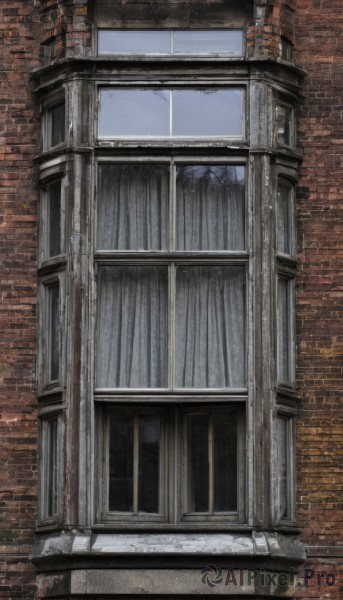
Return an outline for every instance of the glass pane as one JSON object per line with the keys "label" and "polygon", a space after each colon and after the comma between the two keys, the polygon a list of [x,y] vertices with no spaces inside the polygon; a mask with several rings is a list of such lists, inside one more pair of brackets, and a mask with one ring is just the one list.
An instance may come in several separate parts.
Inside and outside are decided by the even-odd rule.
{"label": "glass pane", "polygon": [[214,411],[213,418],[213,460],[214,482],[214,512],[233,511],[237,510],[237,411]]}
{"label": "glass pane", "polygon": [[292,118],[292,109],[288,107],[280,105],[276,105],[276,143],[278,144],[290,146],[291,144]]}
{"label": "glass pane", "polygon": [[244,250],[244,211],[245,205],[244,178],[244,167],[221,165],[192,165],[177,167],[177,181],[176,185],[177,205],[177,250]]}
{"label": "glass pane", "polygon": [[123,165],[105,164],[99,166],[98,221],[98,247],[107,250],[168,250],[169,176],[169,170],[168,166],[141,164]]}
{"label": "glass pane", "polygon": [[198,54],[225,53],[242,55],[243,49],[243,32],[240,30],[193,30],[189,31],[173,31],[173,49],[174,53],[194,53]]}
{"label": "glass pane", "polygon": [[290,332],[290,321],[289,290],[290,281],[284,278],[280,277],[278,279],[278,296],[277,335],[278,365],[278,382],[289,382],[291,377],[290,366],[290,351],[291,347]]}
{"label": "glass pane", "polygon": [[122,136],[169,136],[170,108],[170,94],[169,90],[116,89],[105,89],[100,91],[99,137],[108,138]]}
{"label": "glass pane", "polygon": [[59,307],[59,284],[55,284],[48,287],[49,292],[50,314],[49,320],[50,342],[50,381],[55,381],[59,379],[59,334],[60,330]]}
{"label": "glass pane", "polygon": [[173,90],[173,121],[172,136],[226,136],[243,137],[243,92],[239,89],[208,89],[204,90]]}
{"label": "glass pane", "polygon": [[47,425],[48,427],[48,446],[47,450],[48,456],[48,466],[47,489],[47,517],[55,516],[57,512],[57,425],[58,423],[57,418],[49,421]]}
{"label": "glass pane", "polygon": [[63,142],[65,138],[65,103],[56,106],[52,108],[49,112],[49,116],[51,123],[51,137],[50,142],[52,147],[57,145]]}
{"label": "glass pane", "polygon": [[292,229],[293,222],[292,191],[291,187],[287,184],[279,183],[278,190],[277,215],[277,249],[282,252],[289,254],[292,254],[293,250]]}
{"label": "glass pane", "polygon": [[242,267],[221,266],[197,267],[178,267],[176,279],[176,383],[178,387],[203,388],[242,388],[245,384],[245,273]]}
{"label": "glass pane", "polygon": [[98,30],[98,54],[154,54],[159,53],[170,54],[171,50],[171,32],[167,31],[145,30],[146,31],[134,30]]}
{"label": "glass pane", "polygon": [[61,182],[60,180],[49,185],[48,191],[49,213],[49,256],[51,257],[61,253]]}
{"label": "glass pane", "polygon": [[160,417],[151,415],[140,415],[139,420],[139,462],[138,485],[138,509],[141,512],[154,513],[159,513],[159,493],[160,477],[159,473],[160,461]]}
{"label": "glass pane", "polygon": [[112,411],[110,414],[109,427],[109,511],[120,511],[133,512],[133,449],[134,427],[134,418],[132,414]]}
{"label": "glass pane", "polygon": [[209,450],[208,446],[209,426],[209,415],[205,414],[190,414],[187,418],[187,443],[188,465],[188,512],[209,512]]}
{"label": "glass pane", "polygon": [[166,267],[128,266],[111,266],[99,268],[98,321],[98,334],[96,378],[97,386],[113,388],[120,387],[167,387],[168,382],[167,337],[168,328],[167,324],[168,290],[168,271]]}
{"label": "glass pane", "polygon": [[287,442],[288,424],[286,419],[281,417],[277,419],[278,423],[278,478],[279,500],[279,505],[278,507],[280,519],[288,517],[288,482],[287,484],[288,476],[288,444]]}

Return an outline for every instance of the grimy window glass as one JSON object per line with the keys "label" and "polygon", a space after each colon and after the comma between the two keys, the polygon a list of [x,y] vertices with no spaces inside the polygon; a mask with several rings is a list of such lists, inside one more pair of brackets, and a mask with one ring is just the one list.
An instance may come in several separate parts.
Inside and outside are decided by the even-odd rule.
{"label": "grimy window glass", "polygon": [[48,110],[47,116],[48,122],[48,147],[53,147],[58,145],[65,140],[65,104],[64,102],[55,106]]}
{"label": "grimy window glass", "polygon": [[52,257],[60,254],[62,250],[61,245],[61,179],[51,183],[48,187],[48,204],[47,208],[48,214],[48,256]]}
{"label": "grimy window glass", "polygon": [[278,382],[283,383],[292,384],[294,376],[294,350],[293,346],[294,342],[293,320],[294,308],[294,280],[281,276],[277,278],[277,354]]}
{"label": "grimy window glass", "polygon": [[294,253],[294,218],[293,195],[293,190],[291,184],[279,180],[278,188],[277,205],[277,248],[279,251],[290,255]]}
{"label": "grimy window glass", "polygon": [[290,106],[278,104],[275,111],[276,112],[275,119],[275,140],[277,145],[291,146],[293,143],[293,110]]}
{"label": "grimy window glass", "polygon": [[226,137],[242,138],[244,134],[244,127],[243,90],[238,88],[174,89],[105,88],[100,90],[99,125],[99,139],[106,139],[126,137]]}
{"label": "grimy window glass", "polygon": [[58,434],[58,417],[47,420],[47,438],[46,443],[47,465],[46,494],[46,507],[47,517],[54,517],[58,511],[58,474],[57,470],[58,464],[57,458]]}
{"label": "grimy window glass", "polygon": [[208,30],[179,30],[175,31],[165,30],[120,30],[98,29],[98,54],[134,54],[138,55],[161,54],[224,54],[241,56],[243,52],[243,30],[212,29]]}
{"label": "grimy window glass", "polygon": [[277,442],[278,440],[277,453],[278,481],[277,512],[278,519],[293,519],[292,494],[292,451],[291,447],[292,441],[292,419],[293,418],[281,415],[277,417]]}

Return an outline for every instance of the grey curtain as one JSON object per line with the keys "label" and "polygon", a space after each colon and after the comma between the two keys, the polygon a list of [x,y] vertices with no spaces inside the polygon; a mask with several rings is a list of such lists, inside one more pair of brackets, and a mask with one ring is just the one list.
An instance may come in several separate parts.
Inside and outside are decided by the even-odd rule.
{"label": "grey curtain", "polygon": [[168,290],[167,267],[109,266],[100,268],[99,273],[98,312],[98,339],[96,356],[97,362],[96,374],[98,387],[121,388],[139,387],[143,388],[168,386],[167,356],[167,308]]}
{"label": "grey curtain", "polygon": [[245,387],[245,374],[244,269],[240,267],[220,266],[210,267],[181,267],[177,269],[176,314],[176,383],[178,387],[212,388]]}
{"label": "grey curtain", "polygon": [[98,177],[98,236],[97,245],[98,249],[109,250],[168,250],[169,170],[168,166],[143,164],[121,165],[105,164],[99,166]]}
{"label": "grey curtain", "polygon": [[244,167],[221,165],[190,165],[177,167],[177,250],[244,250]]}

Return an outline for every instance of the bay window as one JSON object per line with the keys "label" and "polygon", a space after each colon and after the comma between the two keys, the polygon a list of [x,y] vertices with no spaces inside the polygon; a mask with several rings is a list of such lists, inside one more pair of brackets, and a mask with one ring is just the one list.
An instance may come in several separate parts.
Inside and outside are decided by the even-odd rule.
{"label": "bay window", "polygon": [[[296,406],[295,377],[295,187],[299,157],[295,150],[294,95],[266,63],[243,57],[243,30],[168,29],[162,30],[109,30],[102,24],[97,36],[98,55],[53,68],[64,73],[49,86],[42,81],[43,135],[41,162],[42,186],[38,378],[42,443],[41,528],[63,522],[66,531],[77,526],[82,536],[94,535],[96,552],[114,552],[120,530],[126,535],[155,534],[182,536],[182,552],[187,553],[189,531],[192,556],[209,534],[226,536],[220,547],[234,555],[238,543],[249,562],[251,553],[266,555],[270,530],[294,527],[293,452]],[[93,551],[89,540],[87,561]],[[279,69],[292,69],[280,61]],[[65,460],[66,470],[57,465]]]}

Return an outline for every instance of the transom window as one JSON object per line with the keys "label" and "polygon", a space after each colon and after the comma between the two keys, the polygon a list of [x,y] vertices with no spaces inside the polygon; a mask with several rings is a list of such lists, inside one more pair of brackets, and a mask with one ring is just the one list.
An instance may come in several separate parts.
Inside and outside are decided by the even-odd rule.
{"label": "transom window", "polygon": [[98,134],[100,139],[139,137],[151,138],[156,137],[223,137],[244,138],[244,92],[242,88],[224,88],[217,88],[101,88],[99,94],[100,105],[99,112]]}
{"label": "transom window", "polygon": [[176,31],[166,30],[100,30],[98,32],[98,55],[125,54],[157,55],[162,54],[194,54],[198,55],[219,54],[225,54],[239,56],[243,55],[243,31],[219,29],[207,30],[180,30]]}

